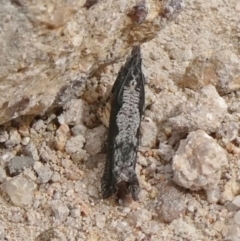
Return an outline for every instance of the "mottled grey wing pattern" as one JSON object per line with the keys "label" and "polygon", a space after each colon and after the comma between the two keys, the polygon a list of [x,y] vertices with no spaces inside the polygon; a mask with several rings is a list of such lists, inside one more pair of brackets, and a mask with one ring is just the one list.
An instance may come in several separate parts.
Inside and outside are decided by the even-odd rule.
{"label": "mottled grey wing pattern", "polygon": [[138,146],[139,146],[139,132],[145,101],[145,91],[144,89],[145,81],[141,66],[141,59],[140,46],[135,46],[125,64],[120,70],[112,89],[112,100],[108,134],[107,153],[107,158],[101,184],[103,198],[107,198],[116,193],[123,195],[130,194],[135,201],[139,190],[139,182],[135,170]]}

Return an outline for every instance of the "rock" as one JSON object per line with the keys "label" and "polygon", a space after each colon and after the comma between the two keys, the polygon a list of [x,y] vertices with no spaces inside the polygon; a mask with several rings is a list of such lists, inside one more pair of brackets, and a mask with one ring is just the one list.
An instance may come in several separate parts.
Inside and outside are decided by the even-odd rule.
{"label": "rock", "polygon": [[82,124],[82,120],[84,113],[85,108],[86,110],[86,102],[80,99],[72,99],[64,105],[64,112],[58,118],[59,123],[62,124],[73,125]]}
{"label": "rock", "polygon": [[176,153],[173,158],[173,168],[174,176],[173,180],[179,185],[186,188],[193,190],[207,189],[216,187],[220,181],[221,173],[221,168],[227,165],[228,161],[224,149],[218,145],[216,141],[203,130],[197,130],[199,131],[191,132],[187,137],[187,139],[181,141],[178,149]]}
{"label": "rock", "polygon": [[38,175],[38,177],[37,182],[40,183],[46,183],[50,181],[53,175],[53,171],[51,170],[49,166],[43,165],[39,162],[35,162],[34,167],[33,167],[36,172]]}
{"label": "rock", "polygon": [[102,125],[92,129],[88,130],[86,133],[86,143],[84,147],[85,150],[91,155],[95,155],[100,152],[102,151],[102,147],[104,142],[105,142],[107,135],[107,129]]}
{"label": "rock", "polygon": [[41,119],[37,120],[32,126],[32,129],[33,127],[35,131],[40,132],[40,131],[45,129],[46,127],[46,126],[43,120]]}
{"label": "rock", "polygon": [[82,124],[77,124],[79,125],[75,125],[71,130],[74,136],[81,135],[85,135],[85,134],[87,130],[86,126]]}
{"label": "rock", "polygon": [[76,218],[80,217],[81,216],[81,212],[80,208],[74,208],[76,209],[72,209],[70,212],[71,217]]}
{"label": "rock", "polygon": [[160,156],[164,161],[168,162],[172,159],[175,152],[174,151],[173,147],[170,145],[168,145],[164,143],[160,143],[159,146],[158,152]]}
{"label": "rock", "polygon": [[234,197],[239,193],[240,189],[240,185],[237,180],[232,179],[230,180],[224,185],[223,192],[221,194],[221,202],[224,203],[227,201],[233,201]]}
{"label": "rock", "polygon": [[240,195],[236,196],[233,200],[232,203],[235,205],[240,209]]}
{"label": "rock", "polygon": [[7,193],[10,198],[12,202],[15,206],[23,207],[23,206],[31,204],[33,196],[33,193],[36,188],[36,184],[30,180],[27,179],[27,178],[19,176],[17,176],[13,178],[9,180],[8,180],[1,185],[1,188]]}
{"label": "rock", "polygon": [[32,158],[24,156],[17,156],[13,158],[12,158],[8,164],[8,170],[10,174],[10,175],[14,175],[14,176],[19,174],[26,168],[32,167],[34,164],[35,160]]}
{"label": "rock", "polygon": [[[225,238],[226,241],[239,241],[240,239],[240,229],[239,224],[234,224],[236,223],[229,225],[228,232]],[[238,217],[235,218],[238,219]],[[234,220],[235,222],[235,219]]]}
{"label": "rock", "polygon": [[38,150],[36,146],[33,142],[29,142],[24,148],[24,150],[25,154],[31,157],[36,161],[40,161],[38,160],[40,159],[38,154]]}
{"label": "rock", "polygon": [[189,63],[189,65],[186,69],[185,74],[179,84],[183,86],[191,89],[196,90],[206,85],[211,84],[216,87],[217,91],[221,94],[227,94],[236,90],[240,88],[240,61],[237,54],[233,50],[232,48],[224,48],[212,53],[206,53],[201,55],[197,57]]}
{"label": "rock", "polygon": [[28,144],[29,144],[30,140],[31,140],[30,137],[26,136],[27,137],[23,137],[21,141],[21,144],[25,146]]}
{"label": "rock", "polygon": [[[171,21],[177,17],[184,7],[183,0],[161,0],[161,3],[148,0],[141,6],[145,9],[145,17],[139,19],[139,14],[136,10],[136,2],[131,0],[124,3],[116,1],[98,1],[97,6],[89,9],[83,7],[83,1],[74,1],[70,4],[65,0],[61,4],[53,0],[45,5],[34,2],[9,2],[5,4],[1,3],[0,8],[6,18],[1,24],[2,31],[0,35],[0,46],[2,59],[0,71],[1,86],[0,95],[0,124],[22,115],[38,115],[43,113],[51,106],[64,104],[74,96],[79,96],[82,92],[83,83],[90,73],[103,66],[115,62],[126,54],[133,43],[138,44],[152,39]],[[11,21],[7,20],[8,16],[11,16]],[[118,39],[117,47],[115,39]],[[43,9],[37,12],[36,9]],[[55,39],[54,44],[51,39]],[[62,46],[65,46],[63,51]]]}
{"label": "rock", "polygon": [[224,99],[219,96],[216,90],[211,84],[202,88],[199,92],[195,92],[192,97],[182,104],[174,114],[169,120],[168,124],[173,128],[173,132],[179,132],[179,130],[186,130],[186,132],[193,131],[200,129],[204,130],[208,133],[216,132],[227,113],[227,105]]}
{"label": "rock", "polygon": [[173,230],[174,228],[174,233],[178,233],[178,237],[181,237],[181,239],[176,239],[179,240],[195,240],[196,235],[197,231],[196,227],[192,224],[189,223],[185,221],[181,218],[175,220],[172,222]]}
{"label": "rock", "polygon": [[[53,228],[51,228],[46,230],[45,230],[38,235],[35,240],[36,241],[49,241],[54,240],[56,239],[53,239],[57,237],[57,235]],[[57,240],[55,241],[58,241],[58,238]]]}
{"label": "rock", "polygon": [[226,224],[222,221],[216,221],[213,226],[214,230],[219,231],[217,232],[221,232],[226,226]]}
{"label": "rock", "polygon": [[69,125],[63,124],[58,128],[58,130],[56,132],[56,136],[54,140],[54,143],[57,150],[64,151],[65,147],[68,137],[70,130],[68,126]]}
{"label": "rock", "polygon": [[9,134],[6,132],[8,131],[2,130],[0,132],[0,143],[3,143],[7,141],[9,137]]}
{"label": "rock", "polygon": [[80,135],[72,137],[67,141],[65,149],[67,153],[71,154],[73,153],[77,153],[79,149],[82,149],[85,142],[85,140],[84,136]]}
{"label": "rock", "polygon": [[155,206],[156,211],[159,217],[164,221],[168,223],[172,222],[173,220],[178,218],[185,213],[186,209],[186,204],[184,198],[184,194],[180,189],[176,187],[173,182],[170,181],[162,185],[162,186],[159,192],[160,193],[157,199]]}
{"label": "rock", "polygon": [[53,201],[51,208],[52,206],[52,210],[56,219],[59,219],[61,221],[65,221],[68,216],[70,212],[70,211],[67,206],[62,203],[61,203],[58,201],[54,202]]}
{"label": "rock", "polygon": [[4,182],[6,179],[6,172],[0,165],[0,183]]}
{"label": "rock", "polygon": [[239,211],[237,212],[236,212],[234,216],[234,220],[237,225],[240,225],[240,211]]}
{"label": "rock", "polygon": [[221,193],[220,194],[220,190],[218,186],[213,188],[209,188],[206,190],[207,198],[208,202],[211,203],[217,203],[219,201]]}
{"label": "rock", "polygon": [[141,146],[152,148],[154,148],[156,146],[157,136],[158,130],[155,122],[153,122],[151,118],[147,118],[147,117],[142,121],[141,128]]}
{"label": "rock", "polygon": [[152,220],[152,216],[151,212],[147,211],[149,210],[143,209],[139,209],[141,210],[137,210],[129,213],[127,217],[129,221],[132,225],[134,227],[141,227],[144,223],[149,222]]}
{"label": "rock", "polygon": [[96,221],[96,225],[99,229],[103,229],[105,227],[106,221],[106,217],[102,214],[98,214],[99,215],[96,215],[95,219]]}
{"label": "rock", "polygon": [[14,146],[18,144],[20,144],[21,140],[21,136],[20,135],[16,129],[12,128],[9,133],[9,138],[5,143],[6,147],[10,147]]}
{"label": "rock", "polygon": [[229,122],[222,124],[222,126],[220,127],[218,132],[219,134],[222,138],[222,139],[225,144],[234,140],[238,137],[239,127],[238,123],[234,122]]}

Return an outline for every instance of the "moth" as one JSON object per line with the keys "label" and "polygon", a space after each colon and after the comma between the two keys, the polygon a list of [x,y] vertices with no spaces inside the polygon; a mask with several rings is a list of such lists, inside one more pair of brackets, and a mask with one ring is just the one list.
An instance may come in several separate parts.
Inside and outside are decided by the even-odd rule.
{"label": "moth", "polygon": [[128,58],[124,66],[121,67],[116,80],[113,86],[110,97],[111,105],[110,117],[107,142],[107,155],[104,172],[101,182],[102,195],[104,199],[116,194],[120,198],[124,198],[129,195],[130,195],[133,200],[137,200],[139,191],[139,183],[137,175],[135,171],[136,162],[139,143],[140,126],[145,104],[145,78],[142,69],[142,60],[141,58],[140,45],[133,47],[131,54]]}

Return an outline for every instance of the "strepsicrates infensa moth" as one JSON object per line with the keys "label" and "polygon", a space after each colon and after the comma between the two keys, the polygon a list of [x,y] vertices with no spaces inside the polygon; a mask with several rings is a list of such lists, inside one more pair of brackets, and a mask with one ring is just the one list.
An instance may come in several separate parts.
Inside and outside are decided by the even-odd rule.
{"label": "strepsicrates infensa moth", "polygon": [[104,173],[101,182],[102,195],[105,199],[116,193],[118,198],[123,198],[127,195],[130,195],[133,200],[136,200],[139,192],[139,183],[137,175],[135,171],[136,162],[139,143],[139,136],[140,126],[144,108],[145,98],[145,79],[142,72],[140,46],[134,46],[130,55],[125,64],[120,70],[111,92],[111,107],[107,145],[107,155]]}

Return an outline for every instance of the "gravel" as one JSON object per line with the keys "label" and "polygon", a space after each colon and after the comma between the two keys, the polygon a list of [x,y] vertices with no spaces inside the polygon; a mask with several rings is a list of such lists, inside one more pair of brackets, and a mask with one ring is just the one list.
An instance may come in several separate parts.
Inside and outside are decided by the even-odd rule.
{"label": "gravel", "polygon": [[[240,217],[239,150],[240,146],[239,127],[239,43],[240,30],[239,21],[240,2],[233,0],[194,1],[186,0],[184,12],[180,14],[177,20],[169,25],[152,41],[142,45],[143,68],[148,82],[146,90],[146,110],[142,125],[141,144],[136,167],[141,189],[138,202],[120,204],[113,199],[101,200],[100,182],[104,166],[105,154],[104,146],[107,135],[106,123],[101,123],[97,116],[98,111],[112,86],[122,62],[104,66],[86,81],[84,94],[78,98],[74,95],[62,108],[52,109],[45,115],[32,118],[22,117],[1,126],[0,135],[0,181],[1,185],[0,210],[0,240],[19,241],[84,240],[160,240],[183,241],[200,240],[219,241],[240,241]],[[44,20],[40,26],[44,46],[52,43],[45,42],[45,35],[57,31],[44,28]],[[55,9],[54,0],[36,5],[36,9]],[[77,14],[86,11],[92,14],[96,5],[88,10],[81,8]],[[55,62],[55,55],[48,54],[39,58],[52,58]],[[70,71],[78,72],[78,67],[73,64]],[[67,44],[61,51],[68,51]],[[105,37],[99,36],[99,40],[104,41]],[[38,32],[38,22],[34,23]],[[56,16],[62,18],[57,11]],[[58,31],[62,33],[60,25]],[[72,34],[74,39],[75,29]],[[16,71],[16,75],[22,74]]]}

